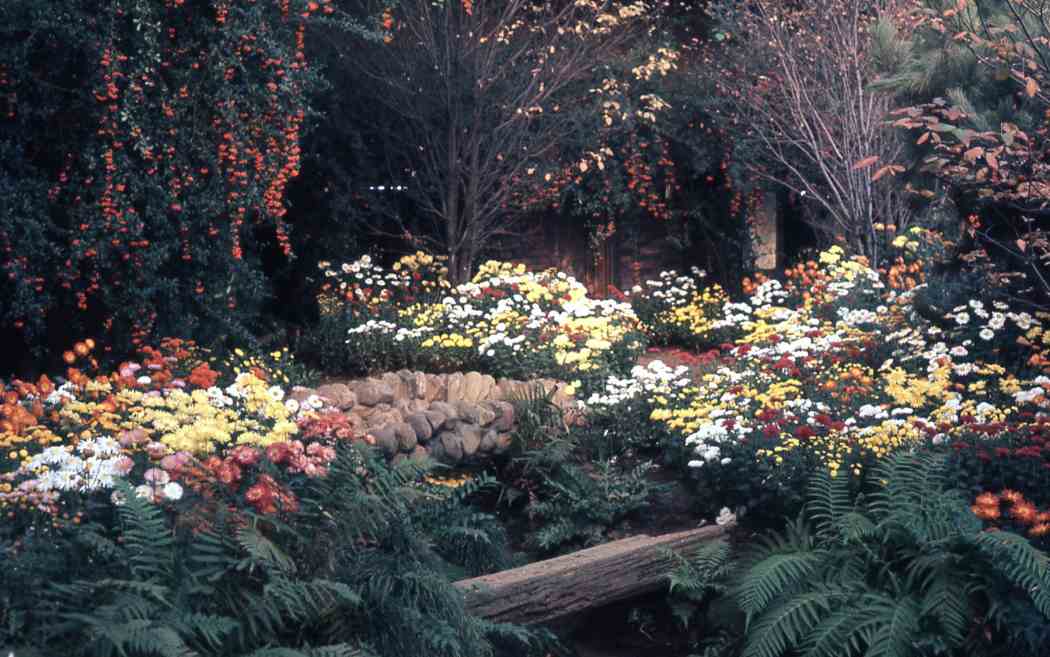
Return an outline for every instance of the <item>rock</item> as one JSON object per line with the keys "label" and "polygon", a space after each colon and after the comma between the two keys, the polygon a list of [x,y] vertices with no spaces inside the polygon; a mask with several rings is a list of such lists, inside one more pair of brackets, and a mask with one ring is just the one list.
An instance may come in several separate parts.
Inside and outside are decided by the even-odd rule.
{"label": "rock", "polygon": [[456,404],[456,408],[460,418],[472,424],[482,426],[490,424],[497,416],[494,411],[482,404],[463,401]]}
{"label": "rock", "polygon": [[501,378],[497,380],[497,389],[493,395],[496,398],[505,400],[510,398],[512,384],[512,380],[505,378]]}
{"label": "rock", "polygon": [[463,378],[462,393],[462,400],[470,402],[477,402],[488,398],[495,381],[491,376],[485,375],[473,371],[465,374]]}
{"label": "rock", "polygon": [[459,415],[458,411],[455,405],[440,401],[436,401],[431,404],[430,409],[432,411],[436,411],[443,414],[448,419],[458,419]]}
{"label": "rock", "polygon": [[372,427],[377,427],[399,423],[403,421],[403,416],[401,412],[396,409],[386,409],[382,410],[377,410],[368,416],[366,419],[367,426]]}
{"label": "rock", "polygon": [[392,407],[400,411],[403,415],[412,412],[410,408],[410,401],[405,397],[396,397],[393,403],[392,402]]}
{"label": "rock", "polygon": [[457,372],[448,375],[447,379],[446,402],[453,403],[463,400],[464,374]]}
{"label": "rock", "polygon": [[440,443],[442,447],[442,462],[452,465],[457,465],[462,461],[464,453],[463,437],[459,434],[454,432],[443,432],[440,436]]}
{"label": "rock", "polygon": [[499,454],[507,452],[513,444],[513,436],[508,433],[502,433],[497,436],[494,453]]}
{"label": "rock", "polygon": [[301,403],[313,395],[318,393],[314,389],[300,386],[296,386],[291,389],[288,395],[289,398]]}
{"label": "rock", "polygon": [[364,381],[358,382],[354,391],[356,395],[358,403],[367,406],[374,406],[381,403],[391,404],[394,399],[394,390],[388,385],[381,381],[369,379]]}
{"label": "rock", "polygon": [[431,424],[426,415],[422,413],[413,413],[405,416],[405,421],[413,430],[419,442],[426,442],[432,437],[434,429]]}
{"label": "rock", "polygon": [[467,458],[473,457],[478,451],[482,440],[482,430],[475,426],[464,425],[458,431],[461,437],[461,441],[464,457]]}
{"label": "rock", "polygon": [[415,448],[418,443],[417,436],[411,425],[405,422],[398,422],[393,425],[394,432],[398,440],[399,447],[401,451],[408,452]]}
{"label": "rock", "polygon": [[381,375],[380,380],[392,390],[395,400],[407,400],[410,396],[408,385],[401,377],[399,373],[387,372]]}
{"label": "rock", "polygon": [[439,411],[435,410],[428,410],[423,412],[433,431],[435,433],[444,428],[447,422],[447,416]]}
{"label": "rock", "polygon": [[391,457],[398,453],[399,445],[398,439],[392,426],[388,425],[370,431],[371,435],[376,439],[376,444],[381,448],[387,457]]}
{"label": "rock", "polygon": [[485,387],[485,393],[482,399],[486,400],[490,400],[498,396],[498,391],[495,378],[490,375],[486,374],[483,377],[483,383]]}
{"label": "rock", "polygon": [[498,439],[498,433],[494,430],[490,429],[483,434],[480,445],[479,450],[484,453],[492,452],[496,447]]}
{"label": "rock", "polygon": [[400,464],[408,459],[407,455],[403,453],[397,453],[392,457],[390,462],[392,466],[396,466]]}
{"label": "rock", "polygon": [[426,388],[424,400],[428,402],[439,401],[447,401],[447,377],[444,375],[426,375]]}
{"label": "rock", "polygon": [[[552,403],[560,409],[565,410],[573,406],[575,402],[574,396],[568,394],[564,391],[568,386],[568,384],[564,382],[557,382],[552,388],[554,392],[552,398]],[[547,393],[550,393],[549,388]]]}
{"label": "rock", "polygon": [[346,384],[342,383],[334,383],[321,386],[315,391],[318,396],[328,400],[329,404],[341,410],[346,410],[354,407],[357,401],[356,396]]}
{"label": "rock", "polygon": [[515,408],[512,403],[505,401],[494,401],[490,403],[497,411],[497,417],[492,428],[501,432],[508,432],[513,428],[515,419]]}
{"label": "rock", "polygon": [[363,418],[355,413],[347,413],[346,417],[354,435],[359,436],[365,434],[367,431],[367,425]]}
{"label": "rock", "polygon": [[445,463],[447,457],[445,453],[443,445],[439,439],[436,438],[427,445],[427,449],[430,459],[436,462]]}
{"label": "rock", "polygon": [[423,463],[430,459],[430,455],[426,447],[421,445],[417,445],[409,456],[409,459],[417,463]]}
{"label": "rock", "polygon": [[427,376],[421,372],[412,372],[405,370],[398,373],[404,383],[406,384],[409,398],[415,400],[425,400],[427,391]]}
{"label": "rock", "polygon": [[424,411],[428,409],[430,405],[429,403],[422,399],[411,399],[408,404],[408,411],[411,413],[415,413]]}

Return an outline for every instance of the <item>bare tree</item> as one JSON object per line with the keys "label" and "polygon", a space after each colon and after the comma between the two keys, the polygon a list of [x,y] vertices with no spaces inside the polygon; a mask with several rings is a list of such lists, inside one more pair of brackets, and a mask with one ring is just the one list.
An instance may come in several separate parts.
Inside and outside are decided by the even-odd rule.
{"label": "bare tree", "polygon": [[905,169],[897,164],[905,146],[899,132],[886,125],[894,95],[870,87],[875,77],[875,50],[893,36],[883,16],[892,8],[882,0],[830,0],[818,3],[795,3],[782,0],[755,0],[742,9],[737,4],[728,16],[729,26],[716,52],[729,55],[713,73],[742,138],[757,146],[757,154],[744,163],[756,177],[792,190],[806,201],[812,226],[831,241],[845,241],[851,250],[878,264],[883,235],[880,225],[904,229],[912,218],[911,206],[902,189],[892,178]]}
{"label": "bare tree", "polygon": [[427,225],[421,227],[399,212],[390,212],[398,232],[448,254],[450,275],[457,280],[468,278],[480,247],[507,233],[529,203],[545,198],[575,171],[600,164],[604,156],[594,136],[614,123],[658,108],[659,98],[647,97],[629,112],[625,81],[605,78],[604,63],[622,53],[647,22],[652,11],[642,0],[614,3],[579,0],[536,2],[526,0],[403,0],[393,9],[365,8],[375,16],[382,16],[388,37],[350,54],[348,65],[359,71],[358,106],[366,108],[368,128],[382,135],[387,177],[401,187]]}

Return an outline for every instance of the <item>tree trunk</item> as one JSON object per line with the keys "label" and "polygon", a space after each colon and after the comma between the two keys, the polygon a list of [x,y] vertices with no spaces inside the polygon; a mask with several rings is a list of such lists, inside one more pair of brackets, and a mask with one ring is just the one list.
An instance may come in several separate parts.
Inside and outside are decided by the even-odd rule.
{"label": "tree trunk", "polygon": [[659,536],[642,535],[616,541],[563,556],[484,576],[455,582],[455,586],[464,592],[468,612],[492,621],[525,624],[550,623],[589,609],[654,591],[665,584],[673,563],[668,557],[667,550],[689,557],[705,544],[724,535],[724,528],[715,525]]}

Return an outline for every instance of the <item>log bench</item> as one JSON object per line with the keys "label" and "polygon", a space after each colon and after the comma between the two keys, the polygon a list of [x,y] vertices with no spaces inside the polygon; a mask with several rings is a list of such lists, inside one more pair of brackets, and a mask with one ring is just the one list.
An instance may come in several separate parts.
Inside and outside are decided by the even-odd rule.
{"label": "log bench", "polygon": [[615,541],[562,556],[483,576],[458,581],[453,584],[464,593],[468,613],[494,621],[521,624],[549,624],[590,609],[655,591],[665,584],[673,564],[667,554],[668,549],[686,557],[693,555],[703,545],[724,535],[724,528],[713,525],[695,529],[657,536],[641,535]]}

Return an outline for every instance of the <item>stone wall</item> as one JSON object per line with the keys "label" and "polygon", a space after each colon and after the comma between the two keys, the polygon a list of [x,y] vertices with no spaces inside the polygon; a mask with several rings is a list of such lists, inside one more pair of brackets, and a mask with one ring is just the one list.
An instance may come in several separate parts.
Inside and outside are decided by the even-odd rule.
{"label": "stone wall", "polygon": [[475,372],[434,375],[404,370],[366,379],[328,383],[315,389],[294,388],[290,397],[301,400],[315,394],[326,400],[329,405],[345,413],[354,429],[362,434],[370,434],[393,462],[409,458],[430,458],[451,465],[474,463],[506,451],[510,446],[515,417],[514,407],[510,400],[522,397],[538,388],[553,395],[553,403],[564,409],[570,408],[575,400],[564,392],[565,383],[549,379],[541,379],[527,382],[495,378]]}

